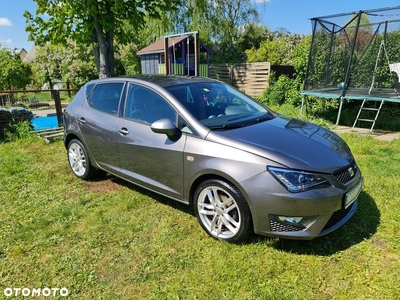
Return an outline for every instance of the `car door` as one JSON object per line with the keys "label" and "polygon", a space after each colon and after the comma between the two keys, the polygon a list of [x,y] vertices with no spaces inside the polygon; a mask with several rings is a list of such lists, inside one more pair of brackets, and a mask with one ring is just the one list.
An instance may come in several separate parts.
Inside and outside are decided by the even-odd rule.
{"label": "car door", "polygon": [[172,141],[164,134],[156,133],[152,131],[150,126],[153,122],[163,118],[168,118],[176,124],[177,116],[177,111],[160,94],[146,87],[134,84],[130,84],[128,88],[124,117],[119,120],[118,127],[117,141],[119,157],[121,169],[121,176],[126,179],[162,194],[178,199],[182,199],[183,185],[183,152],[185,145],[186,135],[182,135],[177,141]]}
{"label": "car door", "polygon": [[96,163],[106,170],[114,173],[119,170],[119,165],[116,142],[118,118],[119,104],[122,97],[124,85],[124,81],[118,82],[109,82],[96,85],[96,86],[89,96],[87,101],[78,112],[78,120],[84,143],[86,144],[88,150]]}

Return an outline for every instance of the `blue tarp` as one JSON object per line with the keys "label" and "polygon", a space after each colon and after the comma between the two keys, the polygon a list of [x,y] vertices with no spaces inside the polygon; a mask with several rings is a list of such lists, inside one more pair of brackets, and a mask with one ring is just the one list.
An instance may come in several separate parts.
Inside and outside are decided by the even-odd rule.
{"label": "blue tarp", "polygon": [[58,122],[57,116],[49,116],[47,117],[39,117],[31,119],[31,123],[34,129],[35,130],[39,130],[55,128],[59,127]]}

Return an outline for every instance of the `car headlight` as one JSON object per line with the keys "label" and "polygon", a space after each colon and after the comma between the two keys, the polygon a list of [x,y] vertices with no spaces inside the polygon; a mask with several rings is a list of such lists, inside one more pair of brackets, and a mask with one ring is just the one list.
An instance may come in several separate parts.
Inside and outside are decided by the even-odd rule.
{"label": "car headlight", "polygon": [[318,174],[311,173],[273,167],[268,167],[268,171],[289,191],[294,193],[299,192],[305,191],[307,190],[323,184],[327,185],[327,181],[322,175]]}

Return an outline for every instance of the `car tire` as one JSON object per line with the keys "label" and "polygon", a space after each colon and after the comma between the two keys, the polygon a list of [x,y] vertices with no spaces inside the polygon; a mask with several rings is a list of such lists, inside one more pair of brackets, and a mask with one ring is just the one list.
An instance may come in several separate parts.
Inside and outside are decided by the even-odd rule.
{"label": "car tire", "polygon": [[73,173],[79,178],[85,180],[91,179],[97,175],[97,169],[94,168],[91,163],[85,147],[78,139],[72,139],[69,143],[67,148],[68,154],[68,159],[70,167]]}
{"label": "car tire", "polygon": [[213,179],[202,182],[195,191],[193,204],[195,214],[202,228],[212,237],[219,240],[223,240],[232,243],[241,243],[248,239],[254,231],[250,209],[244,197],[238,189],[229,183],[222,180]]}

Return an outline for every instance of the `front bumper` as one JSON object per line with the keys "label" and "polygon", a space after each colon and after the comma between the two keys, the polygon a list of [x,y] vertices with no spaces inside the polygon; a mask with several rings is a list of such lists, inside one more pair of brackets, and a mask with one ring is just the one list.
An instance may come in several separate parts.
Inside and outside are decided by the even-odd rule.
{"label": "front bumper", "polygon": [[[355,212],[358,204],[358,196],[362,186],[363,179],[360,171],[358,170],[354,178],[345,185],[340,183],[333,175],[329,180],[332,186],[325,188],[311,190],[299,193],[291,193],[284,189],[267,171],[246,181],[241,183],[252,213],[255,233],[260,235],[291,239],[300,239],[309,240],[326,234],[335,230],[348,221]],[[297,217],[307,218],[311,220],[306,226],[297,226],[288,222],[281,222],[282,216],[287,216],[289,219]],[[353,198],[345,204],[346,194]]]}

